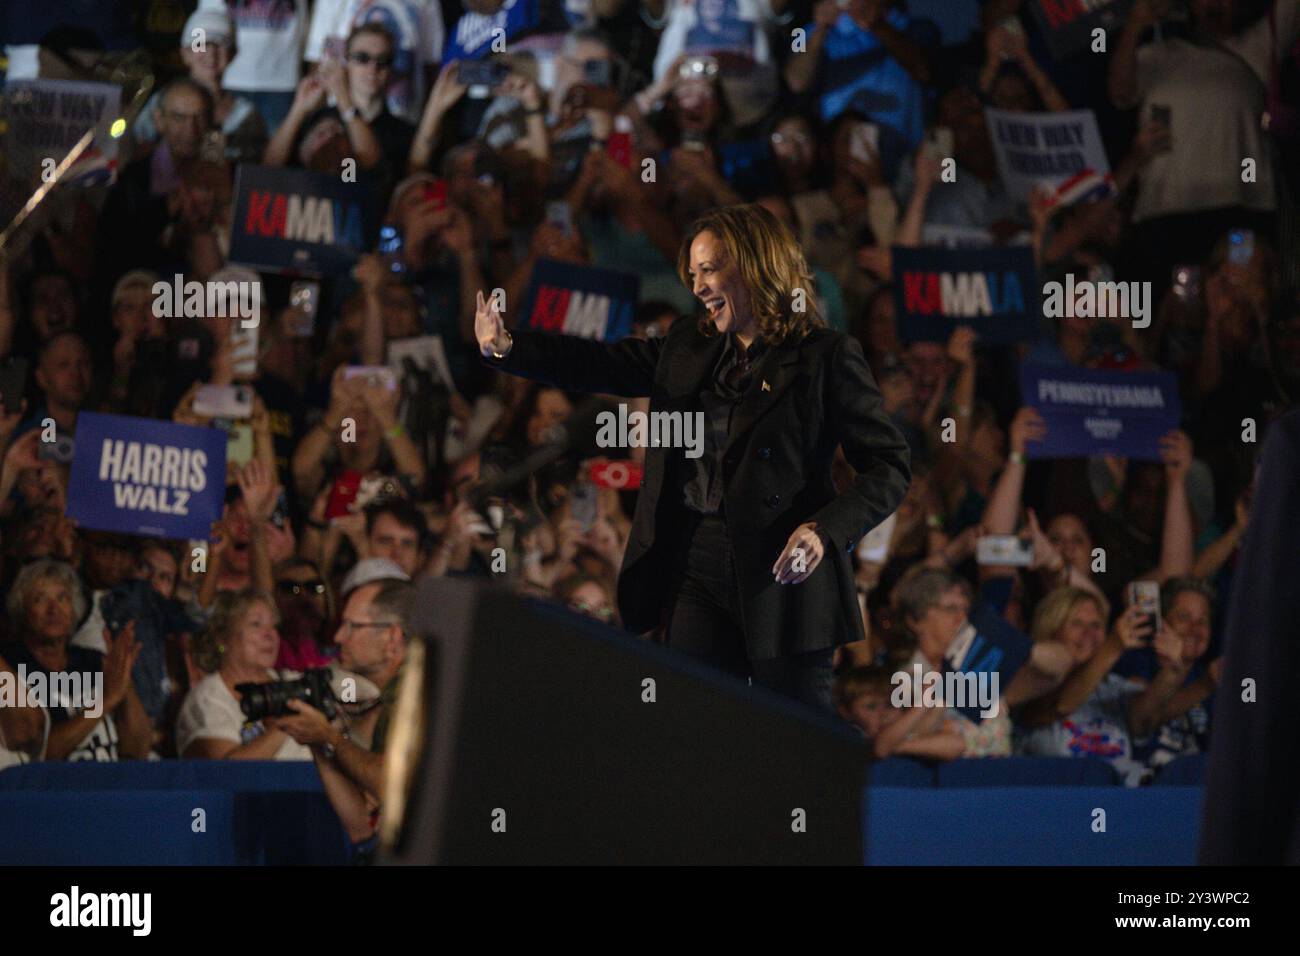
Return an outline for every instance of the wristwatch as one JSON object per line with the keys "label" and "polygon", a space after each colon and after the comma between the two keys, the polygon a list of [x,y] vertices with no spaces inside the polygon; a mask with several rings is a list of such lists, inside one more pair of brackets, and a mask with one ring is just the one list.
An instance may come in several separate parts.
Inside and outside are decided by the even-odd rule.
{"label": "wristwatch", "polygon": [[494,344],[489,346],[489,350],[492,358],[499,361],[504,360],[509,353],[513,345],[513,339],[509,331],[504,331],[509,343],[503,351],[498,351]]}
{"label": "wristwatch", "polygon": [[[334,759],[337,752],[335,745],[328,740],[319,745],[322,755],[328,759]],[[350,740],[350,735],[346,727],[338,730],[338,739],[340,743],[344,740]]]}

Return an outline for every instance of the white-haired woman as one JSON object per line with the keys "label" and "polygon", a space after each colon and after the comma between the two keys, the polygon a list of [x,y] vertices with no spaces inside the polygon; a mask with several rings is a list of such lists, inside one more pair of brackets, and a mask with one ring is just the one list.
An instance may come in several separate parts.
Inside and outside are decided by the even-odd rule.
{"label": "white-haired woman", "polygon": [[110,762],[125,758],[145,758],[152,738],[150,723],[131,681],[131,670],[140,650],[130,622],[115,636],[105,627],[104,637],[107,653],[69,645],[77,624],[86,616],[86,602],[79,578],[70,564],[43,558],[24,566],[13,583],[6,601],[14,641],[0,647],[0,656],[26,681],[29,704],[45,709],[49,723],[43,759]]}

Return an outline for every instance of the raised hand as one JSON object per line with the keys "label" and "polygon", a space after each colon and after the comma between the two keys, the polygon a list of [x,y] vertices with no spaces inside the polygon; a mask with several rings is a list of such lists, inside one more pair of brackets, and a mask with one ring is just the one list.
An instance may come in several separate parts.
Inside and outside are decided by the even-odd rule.
{"label": "raised hand", "polygon": [[482,355],[489,358],[494,352],[503,353],[509,348],[511,341],[505,329],[498,298],[495,294],[485,297],[481,290],[477,293],[475,323],[475,333]]}

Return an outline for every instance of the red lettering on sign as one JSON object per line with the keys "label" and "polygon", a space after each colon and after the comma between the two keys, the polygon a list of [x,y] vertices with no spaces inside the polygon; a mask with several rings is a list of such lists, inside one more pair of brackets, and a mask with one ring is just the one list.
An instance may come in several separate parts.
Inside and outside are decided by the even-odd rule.
{"label": "red lettering on sign", "polygon": [[287,204],[286,199],[283,195],[266,191],[250,190],[248,208],[244,230],[246,235],[254,235],[279,237],[284,234]]}
{"label": "red lettering on sign", "polygon": [[563,330],[570,297],[570,289],[542,286],[538,290],[531,320],[531,327],[539,330],[558,332]]}
{"label": "red lettering on sign", "polygon": [[904,291],[904,308],[907,313],[934,314],[943,311],[938,274],[928,273],[905,272],[903,277]]}
{"label": "red lettering on sign", "polygon": [[1041,5],[1050,29],[1056,29],[1066,25],[1085,13],[1078,0],[1042,0]]}

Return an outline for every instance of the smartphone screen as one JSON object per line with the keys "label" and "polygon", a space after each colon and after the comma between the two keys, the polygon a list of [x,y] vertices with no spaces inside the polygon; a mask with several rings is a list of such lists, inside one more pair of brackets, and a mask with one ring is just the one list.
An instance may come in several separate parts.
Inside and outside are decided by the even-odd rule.
{"label": "smartphone screen", "polygon": [[362,478],[361,472],[349,469],[345,469],[334,482],[326,505],[325,518],[329,520],[351,514],[351,507],[357,496]]}
{"label": "smartphone screen", "polygon": [[1158,583],[1153,581],[1134,581],[1129,586],[1129,600],[1131,605],[1141,608],[1143,615],[1150,623],[1151,629],[1146,638],[1147,644],[1152,641],[1161,624],[1160,615],[1160,588]]}
{"label": "smartphone screen", "polygon": [[617,163],[625,168],[630,168],[632,159],[631,154],[631,135],[625,132],[612,132],[609,137],[606,144],[606,151],[608,156]]}

